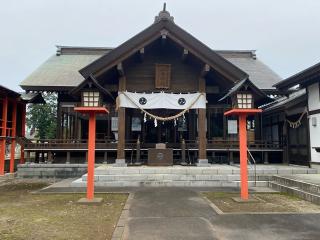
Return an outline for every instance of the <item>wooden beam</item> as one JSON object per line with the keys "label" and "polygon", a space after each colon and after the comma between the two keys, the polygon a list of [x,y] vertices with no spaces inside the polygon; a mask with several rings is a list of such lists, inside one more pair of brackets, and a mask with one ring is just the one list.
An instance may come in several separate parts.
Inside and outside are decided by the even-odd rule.
{"label": "wooden beam", "polygon": [[167,30],[163,30],[160,32],[161,36],[161,42],[163,46],[166,42],[168,33],[168,31]]}
{"label": "wooden beam", "polygon": [[117,65],[117,70],[120,76],[123,77],[125,75],[124,72],[123,66],[121,62],[118,64]]}
{"label": "wooden beam", "polygon": [[207,64],[205,64],[202,70],[200,75],[201,77],[205,77],[209,72],[210,70],[210,66]]}
{"label": "wooden beam", "polygon": [[144,59],[145,48],[141,48],[139,51],[139,58],[142,63]]}
{"label": "wooden beam", "polygon": [[189,51],[187,49],[183,49],[182,60],[184,63],[186,61]]}

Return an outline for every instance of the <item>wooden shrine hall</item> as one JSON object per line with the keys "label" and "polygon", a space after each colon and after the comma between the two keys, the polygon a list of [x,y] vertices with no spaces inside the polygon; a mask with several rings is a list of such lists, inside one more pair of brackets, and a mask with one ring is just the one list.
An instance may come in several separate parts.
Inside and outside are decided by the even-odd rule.
{"label": "wooden shrine hall", "polygon": [[[213,50],[176,24],[174,19],[167,10],[163,9],[155,18],[151,25],[116,48],[58,46],[56,54],[51,57],[20,84],[25,91],[34,93],[53,92],[58,95],[57,139],[35,139],[24,145],[26,153],[35,153],[35,162],[76,163],[84,162],[86,158],[88,131],[88,116],[74,111],[75,107],[83,106],[92,107],[105,106],[110,112],[106,115],[97,115],[96,124],[96,161],[122,165],[131,164],[135,165],[144,164],[153,165],[194,164],[205,165],[209,163],[230,163],[239,161],[239,150],[237,116],[224,116],[225,112],[235,107],[242,108],[257,108],[272,101],[271,95],[279,94],[273,85],[282,79],[258,59],[254,50]],[[259,162],[283,162],[283,148],[281,138],[269,141],[264,131],[263,113],[247,117],[248,148]]]}

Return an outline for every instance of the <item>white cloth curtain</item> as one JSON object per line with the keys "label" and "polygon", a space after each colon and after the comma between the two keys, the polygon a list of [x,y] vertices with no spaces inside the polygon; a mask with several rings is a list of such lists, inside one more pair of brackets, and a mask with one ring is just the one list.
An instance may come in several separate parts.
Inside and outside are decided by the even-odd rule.
{"label": "white cloth curtain", "polygon": [[186,109],[188,108],[193,109],[206,108],[206,99],[205,94],[197,93],[178,94],[159,92],[161,93],[145,93],[123,92],[118,92],[119,102],[119,106],[126,108],[132,108],[153,109]]}

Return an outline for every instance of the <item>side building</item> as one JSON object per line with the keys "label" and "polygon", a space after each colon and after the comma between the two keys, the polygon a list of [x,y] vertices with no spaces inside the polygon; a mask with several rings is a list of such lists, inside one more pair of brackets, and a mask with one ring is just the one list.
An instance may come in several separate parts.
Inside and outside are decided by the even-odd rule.
{"label": "side building", "polygon": [[306,113],[302,121],[306,121],[307,132],[303,136],[302,134],[298,137],[302,138],[306,138],[308,142],[308,150],[307,148],[310,163],[312,167],[320,166],[320,63],[317,64],[298,73],[274,85],[278,89],[283,92],[287,92],[294,88],[298,87],[300,92],[304,90],[305,96],[305,103],[304,105]]}

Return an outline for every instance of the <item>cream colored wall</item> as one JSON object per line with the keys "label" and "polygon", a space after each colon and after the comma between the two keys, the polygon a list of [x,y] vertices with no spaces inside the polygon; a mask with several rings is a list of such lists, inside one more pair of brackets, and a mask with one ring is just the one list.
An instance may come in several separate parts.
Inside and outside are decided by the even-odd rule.
{"label": "cream colored wall", "polygon": [[[319,162],[320,164],[320,153],[316,152],[314,148],[315,147],[320,147],[320,112],[319,114],[309,115],[309,120],[310,138],[310,142],[311,162]],[[320,109],[320,94],[319,83],[311,84],[308,88],[308,103],[309,111],[313,111],[318,110]]]}

